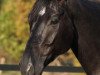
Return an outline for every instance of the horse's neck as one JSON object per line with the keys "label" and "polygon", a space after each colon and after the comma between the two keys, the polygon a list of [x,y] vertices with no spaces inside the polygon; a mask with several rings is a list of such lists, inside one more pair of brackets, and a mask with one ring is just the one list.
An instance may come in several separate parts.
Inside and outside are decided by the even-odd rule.
{"label": "horse's neck", "polygon": [[68,0],[68,5],[70,9],[70,10],[74,15],[75,20],[74,22],[79,36],[78,45],[78,58],[81,63],[86,71],[87,71],[88,75],[100,75],[100,40],[99,42],[100,38],[99,34],[100,30],[100,20],[99,22],[100,18],[100,4],[97,4],[92,1],[94,0],[89,1],[91,0],[86,0],[88,1],[84,0],[83,1],[81,0]]}
{"label": "horse's neck", "polygon": [[[81,11],[88,11],[86,10],[90,11],[92,13],[94,10],[96,13],[100,13],[100,0],[68,0],[67,3],[67,4],[69,8],[73,14],[79,13]],[[89,9],[90,10],[88,10],[88,9]]]}
{"label": "horse's neck", "polygon": [[[71,14],[72,12],[73,18],[71,19],[74,19],[74,23],[76,28],[77,31],[78,29],[78,33],[80,30],[81,34],[82,34],[86,36],[86,32],[87,34],[88,37],[88,38],[92,38],[95,42],[98,38],[98,40],[100,39],[100,35],[99,37],[98,34],[100,31],[100,4],[97,4],[93,2],[93,3],[87,0],[82,0],[84,1],[80,0],[74,0],[76,1],[72,0],[68,0],[68,6],[70,10]],[[97,41],[99,42],[100,45],[100,41]],[[88,36],[88,35],[90,35],[92,36]]]}

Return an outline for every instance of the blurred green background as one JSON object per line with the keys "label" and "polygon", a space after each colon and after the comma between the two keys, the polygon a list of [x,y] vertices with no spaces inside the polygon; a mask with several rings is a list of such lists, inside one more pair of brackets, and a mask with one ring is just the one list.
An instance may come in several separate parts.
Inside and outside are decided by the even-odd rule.
{"label": "blurred green background", "polygon": [[[29,30],[28,19],[27,21],[28,14],[30,11],[35,2],[35,0],[0,0],[0,64],[18,64],[19,62],[25,47],[27,41],[29,36]],[[51,65],[62,66],[62,65],[71,66],[81,66],[78,61],[73,54],[73,53],[70,49],[70,51],[63,55],[62,55],[56,59],[52,64],[51,62]],[[0,75],[20,75],[20,72],[7,72],[3,71],[2,73],[0,70]],[[76,74],[72,73],[73,74],[69,73],[63,73],[63,75],[65,74],[68,75],[86,75],[84,74],[78,74],[80,73]],[[50,75],[48,74],[52,75],[54,74],[61,75],[61,73],[44,73],[44,75]]]}

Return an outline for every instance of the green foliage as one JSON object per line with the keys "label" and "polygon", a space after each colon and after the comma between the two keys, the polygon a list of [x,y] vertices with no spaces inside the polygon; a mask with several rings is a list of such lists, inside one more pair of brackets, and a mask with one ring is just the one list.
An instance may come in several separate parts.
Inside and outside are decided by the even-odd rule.
{"label": "green foliage", "polygon": [[27,16],[34,2],[33,0],[28,0],[30,1],[26,0],[6,0],[6,1],[4,0],[4,4],[3,2],[2,7],[0,13],[0,50],[4,50],[2,51],[9,53],[7,54],[11,56],[9,58],[13,60],[14,61],[18,62],[20,57],[21,57],[21,53],[22,53],[25,47],[25,44],[28,38],[29,34],[28,25],[29,27],[27,20]]}

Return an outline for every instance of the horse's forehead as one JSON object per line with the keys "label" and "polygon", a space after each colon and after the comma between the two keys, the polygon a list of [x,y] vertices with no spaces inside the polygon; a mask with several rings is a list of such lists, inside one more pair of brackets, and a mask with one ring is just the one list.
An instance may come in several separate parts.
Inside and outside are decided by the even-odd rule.
{"label": "horse's forehead", "polygon": [[43,7],[42,8],[39,13],[40,16],[43,16],[46,12],[46,7],[45,6]]}
{"label": "horse's forehead", "polygon": [[38,14],[41,16],[42,16],[46,13],[46,9],[49,9],[50,12],[50,10],[54,12],[58,12],[58,10],[59,4],[52,1],[51,3],[50,1],[50,4],[46,6],[43,6],[40,10]]}

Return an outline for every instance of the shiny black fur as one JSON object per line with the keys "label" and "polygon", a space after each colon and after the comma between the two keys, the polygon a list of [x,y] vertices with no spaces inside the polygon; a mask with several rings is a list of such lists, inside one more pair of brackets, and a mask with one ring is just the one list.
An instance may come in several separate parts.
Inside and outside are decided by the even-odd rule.
{"label": "shiny black fur", "polygon": [[[29,15],[29,17],[30,31],[31,35],[27,43],[26,48],[21,61],[20,64],[22,75],[41,75],[42,72],[45,67],[51,62],[59,55],[64,53],[68,51],[69,48],[71,48],[80,62],[87,74],[88,75],[100,75],[100,1],[98,0],[47,0],[37,0],[32,10]],[[44,15],[42,15],[42,16],[38,14],[44,6],[45,8],[46,6],[46,11]],[[30,63],[31,65],[28,64]]]}

